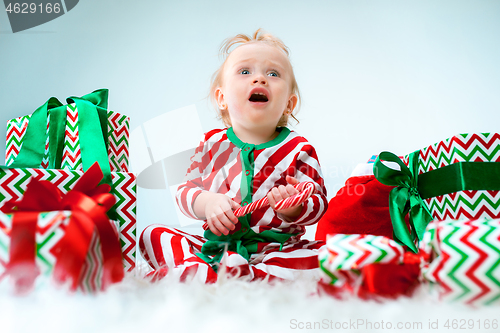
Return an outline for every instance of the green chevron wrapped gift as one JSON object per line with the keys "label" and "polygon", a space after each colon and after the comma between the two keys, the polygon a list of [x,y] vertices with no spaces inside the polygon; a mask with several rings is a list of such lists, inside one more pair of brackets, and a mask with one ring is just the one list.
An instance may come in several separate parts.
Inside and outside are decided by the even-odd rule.
{"label": "green chevron wrapped gift", "polygon": [[426,263],[422,268],[422,273],[425,280],[431,283],[432,287],[436,288],[442,300],[463,302],[467,304],[478,305],[500,304],[500,219],[490,219],[483,218],[475,220],[454,221],[452,220],[431,222],[428,226],[421,243],[421,251],[427,258]]}
{"label": "green chevron wrapped gift", "polygon": [[[131,271],[135,268],[136,226],[136,177],[134,173],[118,172],[111,172],[112,186],[111,192],[114,196],[116,200],[114,207],[116,214],[115,220],[119,223],[120,240],[122,249],[123,260],[124,266],[126,271]],[[60,191],[65,194],[72,189],[77,181],[85,173],[80,170],[50,169],[18,168],[0,168],[0,207],[10,200],[19,200],[23,195],[30,180],[34,177],[41,180],[47,180],[55,184]]]}
{"label": "green chevron wrapped gift", "polygon": [[326,246],[321,248],[318,255],[322,283],[340,288],[346,288],[350,290],[356,289],[361,282],[360,275],[360,271],[364,266],[376,263],[380,263],[399,264],[403,262],[404,255],[404,251],[403,247],[387,237],[363,234],[334,234],[327,238]]}
{"label": "green chevron wrapped gift", "polygon": [[[417,252],[416,241],[422,240],[423,234],[428,223],[433,220],[496,218],[500,218],[500,133],[479,133],[475,134],[461,134],[434,144],[404,157],[402,162],[394,153],[382,152],[378,157],[374,165],[374,173],[378,180],[385,185],[398,186],[390,192],[389,207],[394,233],[394,239],[407,246],[413,251]],[[400,170],[393,169],[382,161],[397,163]],[[409,219],[410,231],[404,217],[409,213]]]}
{"label": "green chevron wrapped gift", "polygon": [[86,156],[95,149],[95,139],[101,137],[101,143],[109,161],[110,171],[128,172],[129,155],[129,118],[116,112],[107,110],[108,89],[101,89],[79,98],[71,97],[66,100],[68,104],[64,105],[54,98],[49,99],[45,104],[35,111],[34,115],[28,115],[9,120],[7,124],[6,151],[6,165],[12,165],[21,151],[23,145],[38,145],[39,165],[31,167],[58,169],[83,170],[85,164],[89,165],[93,164],[84,160],[91,158]]}
{"label": "green chevron wrapped gift", "polygon": [[[56,260],[57,247],[64,235],[71,216],[71,211],[54,211],[50,212],[43,212],[38,214],[36,234],[36,254],[35,261],[41,276],[49,276],[53,273]],[[85,292],[95,292],[101,290],[103,274],[102,266],[101,243],[95,231],[91,239],[86,259],[81,269],[80,281],[78,283],[78,288]],[[0,213],[0,278],[4,275],[9,263],[9,250],[11,242],[10,235],[10,231],[12,227],[13,214],[6,214]],[[39,287],[46,283],[46,279],[38,277],[35,281],[35,287]]]}

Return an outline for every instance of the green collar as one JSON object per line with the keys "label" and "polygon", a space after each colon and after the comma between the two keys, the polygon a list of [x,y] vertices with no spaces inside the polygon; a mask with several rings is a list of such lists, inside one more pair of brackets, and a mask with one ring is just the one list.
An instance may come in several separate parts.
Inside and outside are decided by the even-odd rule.
{"label": "green collar", "polygon": [[254,146],[255,151],[260,149],[269,148],[278,144],[284,141],[291,131],[286,127],[280,127],[276,130],[280,132],[277,137],[267,142],[258,145],[254,145],[246,143],[240,140],[236,135],[232,127],[227,129],[227,136],[229,140],[239,148],[242,148],[248,146]]}

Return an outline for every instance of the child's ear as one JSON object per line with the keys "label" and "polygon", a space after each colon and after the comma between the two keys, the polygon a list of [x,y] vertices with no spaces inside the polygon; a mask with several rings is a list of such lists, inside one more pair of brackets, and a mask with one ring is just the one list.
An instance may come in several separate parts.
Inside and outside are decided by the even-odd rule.
{"label": "child's ear", "polygon": [[288,109],[291,113],[293,111],[297,104],[298,100],[298,98],[296,94],[291,94],[287,103],[287,111]]}
{"label": "child's ear", "polygon": [[218,105],[219,109],[225,109],[224,105],[225,106],[227,105],[225,101],[224,94],[221,87],[218,87],[215,91],[215,99]]}

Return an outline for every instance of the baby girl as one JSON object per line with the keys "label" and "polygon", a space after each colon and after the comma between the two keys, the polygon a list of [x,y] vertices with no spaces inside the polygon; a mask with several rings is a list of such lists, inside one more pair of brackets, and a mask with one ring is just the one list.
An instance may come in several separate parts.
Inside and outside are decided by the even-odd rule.
{"label": "baby girl", "polygon": [[[204,237],[192,235],[167,226],[153,225],[145,229],[139,240],[141,252],[158,276],[174,274],[184,281],[188,277],[205,282],[215,282],[222,268],[228,274],[244,277],[250,280],[267,278],[271,279],[296,280],[299,276],[317,279],[319,271],[317,252],[324,242],[301,240],[306,226],[315,224],[327,209],[326,191],[315,149],[305,138],[285,127],[297,111],[299,93],[292,66],[288,57],[288,49],[281,40],[258,29],[252,37],[241,34],[226,40],[220,48],[226,59],[213,77],[210,95],[224,124],[225,129],[215,129],[206,133],[192,158],[185,182],[179,186],[176,197],[178,205],[184,214],[194,219],[206,220]],[[316,192],[307,201],[289,208],[278,210],[275,203],[298,193],[294,185],[305,181],[314,182]],[[234,210],[266,196],[271,204],[239,218],[234,215]]]}

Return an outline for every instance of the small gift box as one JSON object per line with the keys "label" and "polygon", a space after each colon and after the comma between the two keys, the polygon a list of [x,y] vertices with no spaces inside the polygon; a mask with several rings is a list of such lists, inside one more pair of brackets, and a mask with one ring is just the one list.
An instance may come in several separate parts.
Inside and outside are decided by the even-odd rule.
{"label": "small gift box", "polygon": [[8,202],[3,205],[0,215],[0,278],[10,276],[14,280],[17,292],[29,291],[39,280],[38,275],[51,275],[57,283],[70,283],[71,290],[79,289],[93,292],[103,289],[110,284],[121,281],[124,274],[120,245],[117,231],[113,222],[108,219],[106,213],[115,203],[114,197],[109,193],[110,187],[106,184],[97,186],[103,175],[96,163],[79,180],[70,192],[63,195],[53,183],[32,178],[21,200]]}
{"label": "small gift box", "polygon": [[[461,134],[437,143],[406,156],[402,160],[392,153],[382,151],[374,165],[374,174],[383,185],[398,186],[391,191],[389,201],[389,207],[395,239],[407,246],[413,251],[417,251],[415,244],[417,238],[421,240],[427,224],[433,220],[457,219],[500,218],[500,133],[481,133],[477,134]],[[383,161],[397,163],[399,170],[388,167]],[[404,217],[409,213],[409,231]]]}
{"label": "small gift box", "polygon": [[441,299],[445,300],[462,302],[473,305],[500,303],[500,219],[487,219],[483,218],[475,220],[453,221],[434,221],[429,224],[420,247],[427,258],[422,268],[422,273],[425,280],[437,287]]}
{"label": "small gift box", "polygon": [[362,234],[334,234],[327,237],[326,246],[321,248],[318,254],[319,264],[321,272],[321,280],[324,284],[353,291],[358,290],[362,282],[360,278],[362,269],[366,266],[376,263],[381,263],[398,264],[403,262],[404,252],[403,247],[387,237]]}
{"label": "small gift box", "polygon": [[[71,97],[66,100],[68,104],[64,105],[53,97],[32,114],[12,119],[7,122],[6,151],[6,166],[12,165],[24,144],[31,148],[36,146],[37,153],[41,155],[39,165],[33,167],[48,169],[64,169],[83,170],[82,150],[88,150],[93,149],[97,138],[102,137],[111,171],[127,172],[129,156],[129,118],[116,112],[107,110],[108,89],[101,89],[81,97]],[[26,135],[28,131],[37,135]],[[100,131],[103,135],[96,135]]]}

